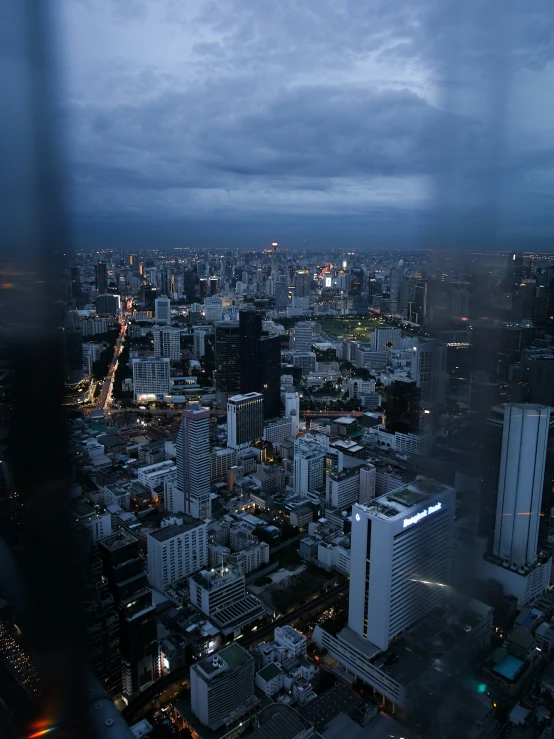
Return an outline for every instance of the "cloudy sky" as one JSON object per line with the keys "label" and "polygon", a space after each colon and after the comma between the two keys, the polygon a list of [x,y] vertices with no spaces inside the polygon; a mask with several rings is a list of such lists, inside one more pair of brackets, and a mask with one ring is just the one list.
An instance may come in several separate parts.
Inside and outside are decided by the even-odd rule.
{"label": "cloudy sky", "polygon": [[274,238],[289,246],[419,246],[455,243],[470,245],[509,243],[554,245],[554,2],[548,0],[196,0],[57,0],[61,33],[62,91],[72,176],[72,208],[81,246],[264,246]]}

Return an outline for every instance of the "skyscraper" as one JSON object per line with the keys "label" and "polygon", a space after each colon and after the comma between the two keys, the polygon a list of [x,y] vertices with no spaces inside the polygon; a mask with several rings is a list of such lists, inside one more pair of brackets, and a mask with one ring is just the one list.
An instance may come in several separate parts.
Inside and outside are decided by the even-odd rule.
{"label": "skyscraper", "polygon": [[99,541],[98,546],[99,552],[104,564],[104,573],[117,610],[119,614],[121,655],[123,659],[123,694],[128,697],[145,687],[158,677],[158,646],[155,608],[152,602],[152,592],[148,586],[144,565],[144,561],[140,555],[140,544],[138,539],[124,529]]}
{"label": "skyscraper", "polygon": [[296,437],[298,432],[299,414],[299,394],[296,392],[287,392],[285,395],[285,418],[292,418],[292,431],[293,437]]}
{"label": "skyscraper", "polygon": [[163,401],[169,392],[170,384],[170,362],[169,358],[163,357],[158,358],[148,357],[140,357],[132,359],[133,389],[135,401],[145,400],[143,401],[159,400]]}
{"label": "skyscraper", "polygon": [[446,380],[446,346],[438,341],[421,341],[414,349],[414,357],[412,363],[412,372],[420,392],[420,401],[423,408],[440,405],[444,403]]}
{"label": "skyscraper", "polygon": [[81,285],[80,270],[79,266],[76,265],[71,267],[70,271],[71,275],[71,297],[78,300],[81,296]]}
{"label": "skyscraper", "polygon": [[169,324],[171,320],[170,301],[168,297],[163,295],[155,299],[155,322],[158,324]]}
{"label": "skyscraper", "polygon": [[291,329],[289,343],[291,351],[302,352],[311,352],[313,343],[319,340],[320,328],[320,324],[313,321],[300,321],[295,324],[294,329]]}
{"label": "skyscraper", "polygon": [[176,441],[176,449],[178,473],[174,493],[176,502],[180,497],[180,505],[174,501],[172,512],[182,511],[198,518],[205,518],[210,516],[211,507],[210,498],[211,489],[210,482],[210,412],[203,408],[183,410],[181,426]]}
{"label": "skyscraper", "polygon": [[289,304],[289,291],[288,284],[284,278],[279,278],[275,283],[275,306],[277,310],[281,310],[286,309]]}
{"label": "skyscraper", "polygon": [[154,357],[166,357],[172,360],[179,360],[181,355],[180,344],[180,328],[171,326],[163,326],[155,325],[153,329],[154,341]]}
{"label": "skyscraper", "polygon": [[389,309],[391,313],[397,313],[399,309],[399,302],[404,279],[404,269],[403,260],[400,260],[397,266],[392,271],[390,279],[390,288]]}
{"label": "skyscraper", "polygon": [[239,449],[248,447],[252,442],[262,438],[264,429],[264,420],[263,397],[262,393],[253,392],[243,395],[237,395],[229,397],[227,405],[227,417],[228,439],[227,445],[231,448]]}
{"label": "skyscraper", "polygon": [[450,551],[455,503],[454,489],[425,478],[418,478],[415,482],[364,505],[358,503],[353,506],[348,628],[382,650],[387,649],[390,641],[422,618],[445,599],[450,567]]}
{"label": "skyscraper", "polygon": [[77,384],[83,380],[85,375],[83,361],[82,334],[80,330],[74,329],[64,328],[63,333],[64,363],[65,377],[66,385],[73,385]]}
{"label": "skyscraper", "polygon": [[484,540],[482,560],[479,564],[482,580],[492,579],[502,585],[504,592],[517,597],[520,609],[539,596],[549,584],[551,561],[549,556],[544,556],[548,539],[554,469],[554,418],[551,407],[528,404],[505,404],[493,408],[491,415],[487,420],[484,438],[484,450],[479,531]]}
{"label": "skyscraper", "polygon": [[98,294],[102,295],[107,292],[108,284],[108,266],[106,262],[101,260],[97,263],[95,268],[96,278],[96,287]]}
{"label": "skyscraper", "polygon": [[295,274],[294,283],[295,290],[294,293],[295,297],[310,297],[311,277],[311,273],[307,270],[297,270]]}
{"label": "skyscraper", "polygon": [[387,433],[394,433],[398,432],[406,434],[418,434],[419,430],[419,396],[420,392],[415,382],[407,382],[396,380],[386,387],[385,404],[386,428]]}
{"label": "skyscraper", "polygon": [[305,493],[323,490],[325,482],[325,472],[326,452],[325,448],[321,445],[312,437],[303,437],[296,440],[294,446],[294,488],[297,493]]}
{"label": "skyscraper", "polygon": [[239,321],[216,321],[214,325],[215,333],[215,366],[214,379],[217,393],[222,396],[221,406],[225,406],[228,395],[233,395],[239,393],[241,389],[240,372],[240,346]]}
{"label": "skyscraper", "polygon": [[548,471],[551,478],[551,462],[549,453],[549,437],[553,435],[551,431],[551,409],[546,406],[530,404],[506,404],[495,407],[487,422],[485,438],[485,459],[484,463],[482,504],[480,518],[480,532],[487,538],[489,550],[496,556],[518,567],[535,559],[539,545],[540,515],[546,508],[550,509],[552,479],[544,479],[548,460]]}
{"label": "skyscraper", "polygon": [[264,418],[274,418],[280,415],[280,336],[268,336],[262,330],[262,315],[258,311],[246,310],[239,312],[240,387],[241,393],[260,392],[264,397]]}

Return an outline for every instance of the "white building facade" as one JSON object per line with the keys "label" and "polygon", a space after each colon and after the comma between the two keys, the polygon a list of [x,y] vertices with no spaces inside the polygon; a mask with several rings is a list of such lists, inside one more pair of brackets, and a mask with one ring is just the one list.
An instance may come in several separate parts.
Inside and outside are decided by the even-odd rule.
{"label": "white building facade", "polygon": [[148,580],[151,586],[162,592],[174,583],[188,577],[195,572],[207,566],[208,560],[207,537],[207,523],[187,516],[182,525],[174,525],[163,527],[156,531],[147,535],[147,552]]}
{"label": "white building facade", "polygon": [[133,386],[134,398],[136,402],[156,400],[164,400],[165,396],[169,393],[170,385],[170,360],[166,358],[139,357],[132,360]]}
{"label": "white building facade", "polygon": [[348,627],[354,632],[382,650],[387,649],[390,641],[444,601],[450,571],[451,547],[455,501],[453,488],[419,477],[415,483],[376,499],[367,505],[357,504],[353,506],[351,550],[351,561]]}

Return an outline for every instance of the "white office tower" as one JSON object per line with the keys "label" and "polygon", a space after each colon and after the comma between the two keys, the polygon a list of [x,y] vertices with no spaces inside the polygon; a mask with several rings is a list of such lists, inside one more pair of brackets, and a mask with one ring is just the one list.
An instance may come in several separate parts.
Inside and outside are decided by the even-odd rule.
{"label": "white office tower", "polygon": [[181,356],[180,340],[181,330],[177,327],[155,325],[153,329],[154,343],[154,353],[155,357],[166,357],[173,361],[179,360]]}
{"label": "white office tower", "polygon": [[251,711],[259,701],[254,694],[255,676],[254,658],[237,643],[231,643],[215,654],[206,656],[190,667],[191,709],[203,725],[214,731],[232,724]]}
{"label": "white office tower", "polygon": [[262,438],[264,431],[263,402],[263,394],[255,392],[242,395],[236,395],[229,398],[227,404],[227,423],[228,437],[227,446],[234,449],[243,449],[249,447],[252,442]]}
{"label": "white office tower", "polygon": [[343,509],[359,501],[360,489],[360,473],[359,468],[349,468],[339,473],[330,475],[326,479],[326,502],[327,506]]}
{"label": "white office tower", "polygon": [[398,328],[376,328],[371,335],[370,344],[371,351],[384,351],[388,349],[395,349],[400,348],[402,340],[401,330]]}
{"label": "white office tower", "polygon": [[291,351],[300,352],[310,352],[313,343],[319,341],[320,327],[318,323],[311,321],[300,321],[295,324],[294,329],[291,329],[290,334],[289,344]]}
{"label": "white office tower", "polygon": [[203,408],[183,410],[181,426],[177,436],[176,449],[178,473],[176,483],[173,487],[172,491],[168,491],[168,509],[172,512],[185,512],[197,518],[208,518],[211,514],[211,507],[210,496],[211,492],[210,475],[211,466],[210,443],[210,412]]}
{"label": "white office tower", "polygon": [[359,503],[367,503],[375,498],[376,482],[376,469],[373,464],[367,463],[365,466],[360,468],[360,478]]}
{"label": "white office tower", "polygon": [[161,296],[155,299],[155,322],[158,324],[169,324],[171,319],[170,308],[170,301],[168,297],[164,296]]}
{"label": "white office tower", "polygon": [[299,407],[300,403],[299,394],[296,392],[287,392],[285,395],[285,418],[292,418],[292,436],[296,437],[298,432],[298,428],[300,408]]}
{"label": "white office tower", "polygon": [[148,580],[151,586],[163,593],[173,583],[180,581],[206,566],[208,561],[207,538],[207,524],[203,521],[184,514],[179,517],[181,523],[165,526],[147,535],[147,552]]}
{"label": "white office tower", "polygon": [[169,393],[170,385],[170,362],[169,358],[164,358],[140,357],[132,359],[133,386],[134,398],[136,402],[146,402],[158,400],[164,400],[165,396]]}
{"label": "white office tower", "polygon": [[348,628],[382,650],[386,650],[391,640],[412,626],[444,601],[449,577],[455,498],[453,489],[425,478],[418,478],[415,482],[379,498],[368,504],[357,504],[353,506]]}
{"label": "white office tower", "polygon": [[520,404],[504,405],[504,417],[496,518],[494,537],[493,554],[518,569],[534,562],[537,557],[539,526],[551,408],[542,405]]}
{"label": "white office tower", "polygon": [[421,342],[414,347],[414,358],[412,362],[412,373],[420,392],[420,402],[422,407],[426,409],[434,405],[439,405],[444,402],[446,378],[446,346],[439,341],[431,340]]}
{"label": "white office tower", "polygon": [[204,301],[205,319],[207,323],[212,323],[216,321],[222,320],[223,314],[223,302],[221,298],[216,296],[209,297],[206,297]]}
{"label": "white office tower", "polygon": [[316,441],[313,437],[306,436],[301,438],[296,439],[294,446],[294,488],[296,493],[306,493],[314,491],[322,491],[325,483],[325,473],[326,449]]}

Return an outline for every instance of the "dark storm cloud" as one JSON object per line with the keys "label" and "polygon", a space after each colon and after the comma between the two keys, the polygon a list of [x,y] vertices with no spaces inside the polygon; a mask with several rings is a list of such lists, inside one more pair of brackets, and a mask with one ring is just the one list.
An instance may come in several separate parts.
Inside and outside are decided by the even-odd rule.
{"label": "dark storm cloud", "polygon": [[548,201],[554,192],[552,119],[554,104],[547,92],[554,83],[554,10],[543,0],[451,3],[440,0],[362,3],[357,0],[291,0],[262,4],[257,0],[129,1],[74,0],[61,3],[67,36],[70,99],[68,105],[74,167],[74,206],[78,223],[106,220],[130,226],[137,223],[254,222],[298,223],[302,217],[363,219],[359,240],[372,224],[385,235],[405,237],[402,224],[429,224],[447,217],[457,224],[472,216],[480,223],[488,217],[502,230],[541,237],[554,227],[554,210]]}

